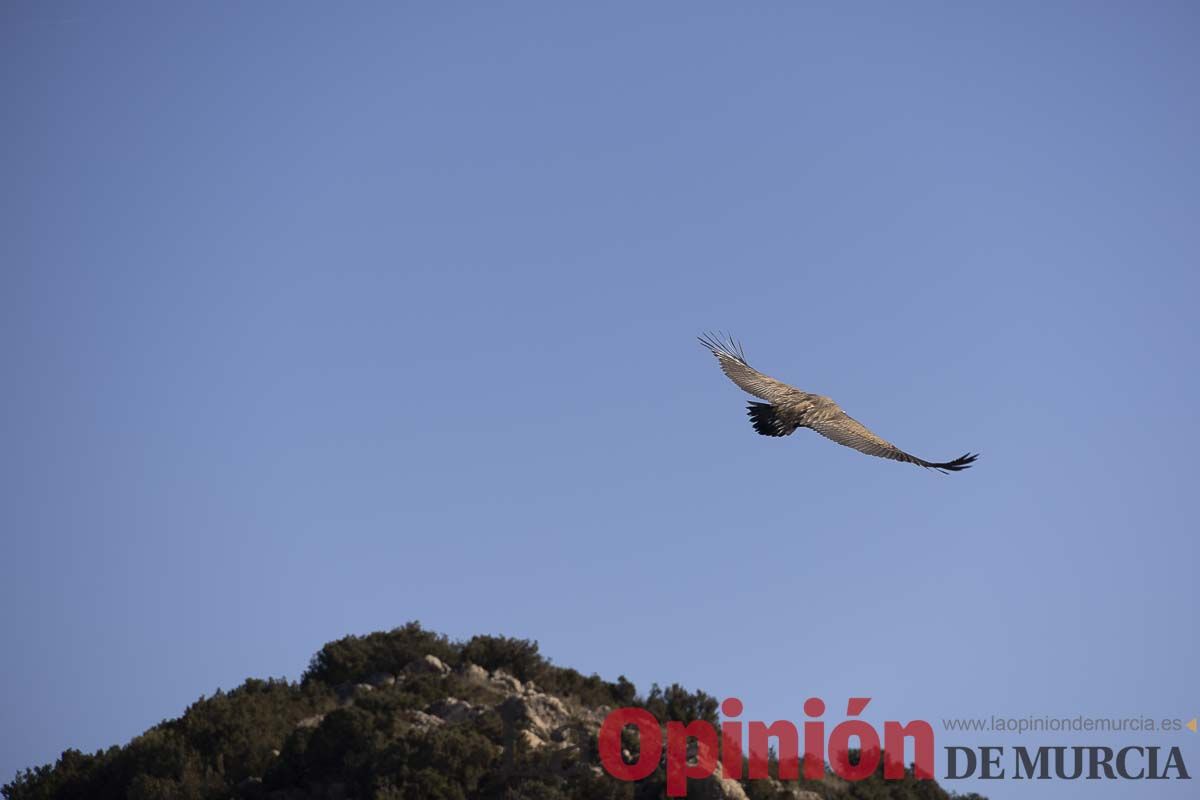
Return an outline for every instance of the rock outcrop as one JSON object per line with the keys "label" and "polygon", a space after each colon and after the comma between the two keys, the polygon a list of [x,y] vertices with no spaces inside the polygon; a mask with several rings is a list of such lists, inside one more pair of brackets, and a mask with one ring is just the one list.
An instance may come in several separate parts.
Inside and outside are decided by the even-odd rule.
{"label": "rock outcrop", "polygon": [[404,673],[409,675],[418,674],[429,674],[444,675],[448,674],[452,671],[448,666],[435,656],[426,654],[423,658],[412,661],[404,667]]}

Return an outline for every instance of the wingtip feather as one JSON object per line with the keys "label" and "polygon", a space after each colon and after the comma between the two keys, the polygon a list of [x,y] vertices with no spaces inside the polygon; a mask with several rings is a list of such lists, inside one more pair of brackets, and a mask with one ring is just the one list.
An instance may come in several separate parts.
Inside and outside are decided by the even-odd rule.
{"label": "wingtip feather", "polygon": [[948,462],[941,463],[930,465],[944,474],[961,471],[969,468],[977,459],[979,455],[968,452],[958,458]]}
{"label": "wingtip feather", "polygon": [[746,358],[741,344],[732,335],[722,332],[707,331],[696,338],[718,358],[724,357],[731,358],[746,364]]}

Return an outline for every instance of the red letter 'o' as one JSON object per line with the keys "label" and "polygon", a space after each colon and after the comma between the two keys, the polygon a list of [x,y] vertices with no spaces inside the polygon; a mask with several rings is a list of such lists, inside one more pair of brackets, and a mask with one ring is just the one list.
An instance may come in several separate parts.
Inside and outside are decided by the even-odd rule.
{"label": "red letter 'o'", "polygon": [[[859,719],[851,719],[841,723],[832,730],[829,739],[829,762],[834,773],[848,781],[859,781],[871,776],[877,768],[881,759],[879,735],[867,721]],[[858,736],[860,757],[858,764],[851,764],[849,760],[849,739],[853,736]]]}
{"label": "red letter 'o'", "polygon": [[[659,766],[662,750],[662,736],[658,721],[647,710],[636,708],[621,708],[613,711],[606,717],[599,733],[598,746],[601,763],[609,774],[621,780],[634,781],[646,778]],[[623,730],[628,725],[637,726],[639,736],[639,758],[634,764],[627,764],[622,756],[621,737]]]}

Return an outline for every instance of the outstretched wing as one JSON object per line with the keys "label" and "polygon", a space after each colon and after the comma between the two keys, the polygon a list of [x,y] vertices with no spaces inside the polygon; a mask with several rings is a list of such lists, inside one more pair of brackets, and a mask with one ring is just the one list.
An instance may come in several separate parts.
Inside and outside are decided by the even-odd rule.
{"label": "outstretched wing", "polygon": [[813,419],[806,419],[804,424],[820,434],[838,443],[852,448],[866,454],[912,464],[945,472],[955,472],[966,469],[977,459],[977,454],[968,453],[952,461],[939,463],[929,462],[905,452],[873,433],[863,425],[839,409],[833,412]]}
{"label": "outstretched wing", "polygon": [[730,337],[722,338],[713,334],[706,334],[697,338],[716,356],[723,372],[738,386],[753,396],[776,403],[803,392],[791,386],[771,378],[757,371],[748,364],[740,344]]}

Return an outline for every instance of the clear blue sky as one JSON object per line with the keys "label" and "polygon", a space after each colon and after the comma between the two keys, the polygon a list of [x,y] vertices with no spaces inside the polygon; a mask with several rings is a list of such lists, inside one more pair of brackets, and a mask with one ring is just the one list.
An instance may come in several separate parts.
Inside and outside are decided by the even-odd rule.
{"label": "clear blue sky", "polygon": [[[849,695],[872,696],[871,720],[998,714],[1196,716],[1197,630],[1198,258],[1200,247],[1200,13],[1194,3],[638,4],[20,4],[0,8],[4,148],[0,149],[0,351],[3,391],[0,527],[0,780],[63,751],[119,744],[199,697],[252,676],[297,676],[324,641],[416,620],[458,638],[486,631],[536,639],[555,662],[648,684],[675,681],[746,701],[745,718],[801,720],[803,698],[818,694],[838,713]],[[982,451],[976,469],[947,477],[860,455],[805,432],[780,441],[753,434],[741,394],[693,338],[708,327],[734,331],[759,369],[837,400],[882,435],[929,459]],[[1026,785],[1008,781],[978,788],[994,797],[1192,797],[1192,782]],[[1194,775],[1200,774],[1200,734],[1119,740],[1181,746]],[[1070,744],[1071,738],[988,737],[976,743]],[[938,731],[938,747],[973,741]]]}

